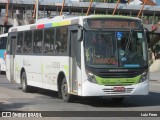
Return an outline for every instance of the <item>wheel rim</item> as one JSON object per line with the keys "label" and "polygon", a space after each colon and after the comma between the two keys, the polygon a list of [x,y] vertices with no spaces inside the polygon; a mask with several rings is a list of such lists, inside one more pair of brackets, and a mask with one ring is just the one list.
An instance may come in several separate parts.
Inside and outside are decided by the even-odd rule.
{"label": "wheel rim", "polygon": [[25,77],[26,76],[22,75],[22,89],[24,90],[26,87],[25,81]]}
{"label": "wheel rim", "polygon": [[68,95],[68,90],[67,83],[65,82],[62,87],[63,96],[67,97]]}

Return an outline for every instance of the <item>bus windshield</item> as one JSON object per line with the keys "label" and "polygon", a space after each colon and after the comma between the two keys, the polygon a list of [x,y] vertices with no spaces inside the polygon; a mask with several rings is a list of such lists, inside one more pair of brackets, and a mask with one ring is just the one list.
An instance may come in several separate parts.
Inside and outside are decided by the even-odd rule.
{"label": "bus windshield", "polygon": [[114,30],[110,31],[104,30],[86,30],[85,35],[85,55],[86,65],[91,67],[100,68],[126,68],[131,67],[129,68],[138,67],[142,67],[146,65],[147,65],[147,51],[146,42],[143,31],[137,30],[128,29],[126,30],[118,30],[120,31]]}

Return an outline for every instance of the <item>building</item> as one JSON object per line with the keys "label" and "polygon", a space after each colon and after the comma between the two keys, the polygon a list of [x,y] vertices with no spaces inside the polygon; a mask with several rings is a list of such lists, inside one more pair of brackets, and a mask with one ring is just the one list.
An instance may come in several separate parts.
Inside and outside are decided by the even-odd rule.
{"label": "building", "polygon": [[[39,9],[37,14],[36,15],[35,4],[35,0],[0,0],[0,33],[2,33],[7,32],[8,28],[12,26],[18,26],[23,25],[30,24],[34,23],[37,19],[45,18],[47,17],[52,18],[55,16],[59,15],[62,7],[62,4],[63,0],[39,0],[38,9]],[[81,0],[81,2],[78,1],[80,0],[65,0],[66,4],[64,5],[63,14],[76,15],[86,15],[86,13],[90,4],[89,2],[82,2],[87,0]],[[160,6],[145,6],[140,17],[141,17],[145,24],[149,24],[149,30],[151,30],[156,27],[152,26],[155,25],[159,22],[160,18]],[[139,4],[143,4],[141,3],[145,1],[143,0],[132,0],[130,4],[122,4],[123,1],[119,4],[117,9],[115,13],[115,15],[123,15],[136,17],[137,16],[139,11],[142,7],[142,5],[136,5]],[[116,5],[117,0],[108,0],[108,3],[94,2],[93,3],[91,8],[89,14],[112,14],[114,9]],[[147,3],[153,3],[159,1],[160,3],[160,0],[155,1],[153,2],[152,0],[148,0],[149,2]],[[156,32],[160,33],[160,29],[159,31],[157,30]],[[134,5],[129,5],[132,4]],[[147,26],[148,29],[148,25]]]}

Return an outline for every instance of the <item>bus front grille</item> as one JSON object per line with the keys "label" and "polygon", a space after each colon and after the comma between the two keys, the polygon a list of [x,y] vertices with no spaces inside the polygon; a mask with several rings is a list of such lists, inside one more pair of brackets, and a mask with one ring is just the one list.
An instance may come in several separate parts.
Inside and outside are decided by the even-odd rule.
{"label": "bus front grille", "polygon": [[135,77],[139,74],[136,72],[100,72],[99,75],[100,76],[103,78],[127,78],[125,77],[130,78]]}

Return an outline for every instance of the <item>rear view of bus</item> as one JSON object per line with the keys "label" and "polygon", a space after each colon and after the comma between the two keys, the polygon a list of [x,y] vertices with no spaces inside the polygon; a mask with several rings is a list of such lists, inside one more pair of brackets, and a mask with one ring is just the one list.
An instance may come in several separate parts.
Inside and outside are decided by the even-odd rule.
{"label": "rear view of bus", "polygon": [[6,52],[6,45],[7,41],[8,33],[4,34],[1,34],[0,37],[0,72],[5,72],[6,70],[6,64],[5,60]]}

